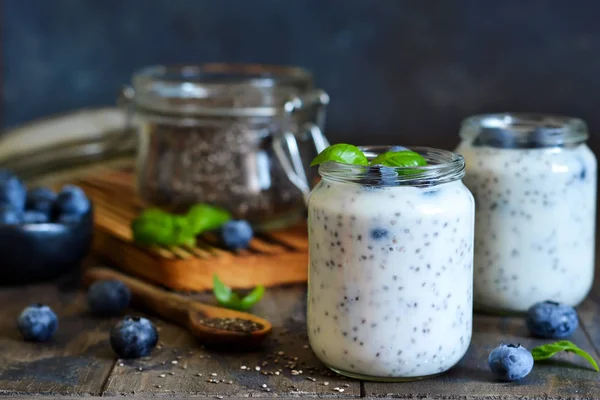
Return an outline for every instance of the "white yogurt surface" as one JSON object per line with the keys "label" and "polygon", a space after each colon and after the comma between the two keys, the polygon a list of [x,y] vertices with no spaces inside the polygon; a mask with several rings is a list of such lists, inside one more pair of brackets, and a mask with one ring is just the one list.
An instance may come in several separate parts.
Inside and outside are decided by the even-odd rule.
{"label": "white yogurt surface", "polygon": [[465,353],[471,339],[472,323],[472,267],[474,224],[474,201],[467,188],[459,180],[425,189],[413,187],[393,187],[371,188],[323,179],[311,195],[309,203],[309,237],[310,251],[308,313],[308,329],[310,343],[317,356],[328,366],[348,373],[381,378],[402,378],[421,377],[440,373],[455,365]]}
{"label": "white yogurt surface", "polygon": [[594,271],[594,245],[597,165],[595,157],[585,144],[569,149],[499,149],[487,147],[475,147],[464,141],[456,151],[465,157],[467,171],[464,181],[474,195],[476,202],[476,224],[474,270],[474,300],[476,309],[524,311],[538,301],[553,300],[575,306],[583,300],[591,288]]}

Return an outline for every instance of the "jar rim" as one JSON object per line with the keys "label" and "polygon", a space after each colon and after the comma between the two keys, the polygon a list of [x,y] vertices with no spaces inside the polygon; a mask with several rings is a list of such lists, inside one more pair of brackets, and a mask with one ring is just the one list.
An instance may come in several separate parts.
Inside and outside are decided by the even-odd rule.
{"label": "jar rim", "polygon": [[[465,159],[460,155],[451,151],[421,146],[404,146],[408,149],[416,152],[423,156],[428,162],[427,166],[405,167],[361,166],[330,161],[320,165],[319,173],[322,177],[339,182],[359,184],[365,186],[433,186],[462,179],[465,173]],[[376,146],[358,146],[364,153],[368,160],[372,160],[378,155],[398,146],[378,145]],[[382,180],[382,173],[388,175]]]}
{"label": "jar rim", "polygon": [[586,141],[589,137],[586,123],[579,118],[553,114],[506,112],[504,113],[495,113],[474,115],[462,120],[459,136],[464,140],[469,140],[477,144],[493,147],[508,148],[537,148],[575,145]]}
{"label": "jar rim", "polygon": [[313,75],[307,70],[297,66],[224,63],[209,63],[205,64],[155,65],[145,67],[134,73],[132,80],[134,95],[134,102],[137,108],[157,112],[193,115],[271,117],[280,112],[285,102],[290,101],[296,96],[313,88]]}

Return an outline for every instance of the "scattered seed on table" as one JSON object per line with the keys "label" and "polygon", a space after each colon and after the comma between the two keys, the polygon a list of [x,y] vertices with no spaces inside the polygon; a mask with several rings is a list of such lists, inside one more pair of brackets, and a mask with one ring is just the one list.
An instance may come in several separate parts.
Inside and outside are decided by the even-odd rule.
{"label": "scattered seed on table", "polygon": [[196,375],[200,377],[202,377],[202,373],[197,373]]}
{"label": "scattered seed on table", "polygon": [[178,361],[177,360],[173,360],[172,362],[171,360],[171,364],[176,365],[174,364],[178,364]]}
{"label": "scattered seed on table", "polygon": [[280,375],[280,373],[281,372],[277,371],[276,370],[275,375],[279,376],[277,375]]}
{"label": "scattered seed on table", "polygon": [[351,386],[348,384],[343,384],[342,386],[347,388]]}
{"label": "scattered seed on table", "polygon": [[167,376],[165,374],[161,374],[160,373],[159,377],[163,378]]}
{"label": "scattered seed on table", "polygon": [[328,386],[329,385],[329,381],[328,383],[327,381],[323,383],[324,386]]}
{"label": "scattered seed on table", "polygon": [[176,374],[173,372],[169,372],[169,375],[173,376]]}
{"label": "scattered seed on table", "polygon": [[218,374],[213,372],[212,374],[211,372],[211,376],[215,377],[219,375]]}
{"label": "scattered seed on table", "polygon": [[161,388],[161,385],[155,385],[156,388]]}
{"label": "scattered seed on table", "polygon": [[124,363],[120,362],[119,365],[121,367],[125,366],[124,365]]}
{"label": "scattered seed on table", "polygon": [[244,365],[243,365],[239,368],[242,370],[246,370],[248,368]]}
{"label": "scattered seed on table", "polygon": [[264,388],[267,388],[267,384],[262,384],[263,389]]}
{"label": "scattered seed on table", "polygon": [[256,371],[260,371],[261,369],[261,367],[260,366],[256,366],[255,369]]}
{"label": "scattered seed on table", "polygon": [[143,368],[142,367],[138,367],[138,371],[143,371]]}
{"label": "scattered seed on table", "polygon": [[340,387],[339,392],[344,392],[344,390],[345,389],[341,388]]}

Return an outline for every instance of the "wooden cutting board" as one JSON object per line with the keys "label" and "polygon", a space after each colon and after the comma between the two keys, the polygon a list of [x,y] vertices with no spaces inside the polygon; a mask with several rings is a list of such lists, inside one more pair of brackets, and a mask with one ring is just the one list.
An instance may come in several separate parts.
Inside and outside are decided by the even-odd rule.
{"label": "wooden cutting board", "polygon": [[212,288],[212,278],[215,273],[228,285],[235,288],[251,288],[259,284],[270,286],[303,282],[307,281],[308,249],[307,232],[305,223],[290,229],[266,233],[259,233],[252,240],[248,249],[236,252],[232,252],[220,246],[215,234],[209,234],[199,237],[194,247],[144,247],[136,245],[132,240],[130,225],[133,218],[143,210],[142,202],[135,194],[132,171],[112,171],[81,178],[73,183],[82,187],[94,203],[96,228],[93,249],[97,255],[128,273],[175,290],[188,291],[200,291]]}

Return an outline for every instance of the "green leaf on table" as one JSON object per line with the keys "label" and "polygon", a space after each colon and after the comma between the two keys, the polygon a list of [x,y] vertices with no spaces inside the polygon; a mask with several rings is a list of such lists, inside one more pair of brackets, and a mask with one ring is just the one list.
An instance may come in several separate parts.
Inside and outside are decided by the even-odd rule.
{"label": "green leaf on table", "polygon": [[592,356],[571,342],[566,340],[556,342],[547,344],[533,348],[531,352],[535,361],[545,360],[550,358],[556,354],[563,351],[573,353],[586,359],[598,373],[600,370],[597,363]]}
{"label": "green leaf on table", "polygon": [[231,219],[231,215],[225,210],[221,208],[205,204],[197,204],[191,208],[186,215],[171,214],[162,210],[154,208],[148,209],[142,212],[138,217],[133,220],[131,225],[133,237],[136,243],[144,245],[152,245],[175,246],[183,245],[194,246],[196,242],[196,236],[204,232],[217,229]]}
{"label": "green leaf on table", "polygon": [[311,163],[311,166],[322,164],[331,161],[337,162],[345,164],[360,165],[364,166],[368,165],[368,160],[362,151],[357,147],[353,145],[340,143],[342,144],[335,144],[325,149],[315,157]]}
{"label": "green leaf on table", "polygon": [[383,153],[379,155],[374,159],[370,163],[370,165],[381,165],[391,167],[407,167],[426,166],[427,162],[424,157],[417,153],[413,151],[407,150],[401,151],[392,151]]}
{"label": "green leaf on table", "polygon": [[147,245],[151,245],[156,244],[160,245],[173,246],[184,244],[190,244],[195,238],[185,218],[175,216],[158,209],[149,209],[141,213],[137,218],[133,220],[131,225],[133,237],[136,243]]}
{"label": "green leaf on table", "polygon": [[256,287],[247,295],[242,298],[229,287],[222,282],[216,274],[213,277],[213,292],[219,304],[224,307],[227,308],[243,311],[250,309],[253,305],[259,302],[263,297],[265,290],[264,286],[260,285]]}
{"label": "green leaf on table", "polygon": [[189,224],[196,235],[208,231],[214,230],[219,228],[231,219],[231,215],[227,210],[206,204],[198,204],[190,208],[186,216]]}

